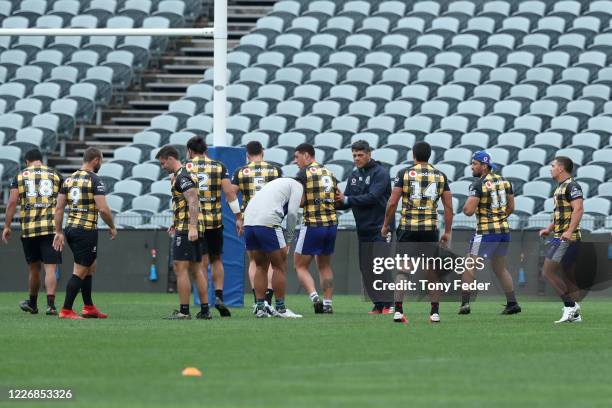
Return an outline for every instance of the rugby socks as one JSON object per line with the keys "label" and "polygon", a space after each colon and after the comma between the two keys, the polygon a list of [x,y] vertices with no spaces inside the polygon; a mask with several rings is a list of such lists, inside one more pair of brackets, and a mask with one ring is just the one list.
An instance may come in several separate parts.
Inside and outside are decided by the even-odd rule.
{"label": "rugby socks", "polygon": [[395,302],[395,309],[394,307],[395,312],[403,313],[403,302]]}
{"label": "rugby socks", "polygon": [[54,304],[55,299],[55,295],[47,295],[47,303],[48,307],[56,308],[55,307],[55,302]]}
{"label": "rugby socks", "polygon": [[207,303],[201,303],[201,312],[202,314],[206,314],[209,313],[209,304]]}
{"label": "rugby socks", "polygon": [[464,291],[462,292],[461,301],[461,306],[463,306],[470,303],[470,292],[466,291]]}
{"label": "rugby socks", "polygon": [[309,296],[312,302],[315,302],[319,297],[317,292],[315,291],[311,293],[310,292]]}
{"label": "rugby socks", "polygon": [[190,315],[189,304],[181,304],[180,307],[180,313],[186,315]]}
{"label": "rugby socks", "polygon": [[563,302],[565,307],[575,307],[575,303],[569,295],[565,294],[566,295],[562,295],[561,298]]}
{"label": "rugby socks", "polygon": [[66,296],[63,308],[67,310],[72,310],[73,304],[76,297],[78,293],[81,289],[83,282],[83,280],[76,275],[72,274],[67,284],[66,291]]}
{"label": "rugby socks", "polygon": [[37,309],[37,300],[38,296],[36,295],[30,295],[29,298],[29,306],[33,309]]}
{"label": "rugby socks", "polygon": [[332,300],[330,299],[324,299],[323,301],[323,305],[326,306],[332,306]]}
{"label": "rugby socks", "polygon": [[274,292],[273,289],[267,289],[265,293],[265,301],[269,304],[271,305],[272,304],[272,300]]}
{"label": "rugby socks", "polygon": [[263,310],[265,306],[265,299],[257,299],[256,301],[257,309]]}
{"label": "rugby socks", "polygon": [[84,280],[83,278],[81,290],[83,301],[86,306],[93,306],[92,295],[92,275],[87,275]]}
{"label": "rugby socks", "polygon": [[506,293],[507,302],[507,306],[513,306],[517,304],[517,303],[514,290],[513,292]]}
{"label": "rugby socks", "polygon": [[221,289],[215,289],[215,297],[221,301],[222,303],[223,301],[223,290]]}
{"label": "rugby socks", "polygon": [[284,301],[284,299],[279,299],[277,298],[275,302],[275,306],[277,310],[277,311],[281,311],[281,312],[285,310],[286,308]]}
{"label": "rugby socks", "polygon": [[431,308],[430,315],[437,314],[439,313],[439,302],[431,302]]}

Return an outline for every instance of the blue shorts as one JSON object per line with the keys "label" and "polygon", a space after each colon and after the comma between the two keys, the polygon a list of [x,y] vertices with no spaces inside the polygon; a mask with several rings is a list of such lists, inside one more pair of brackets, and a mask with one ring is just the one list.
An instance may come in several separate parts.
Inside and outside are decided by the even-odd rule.
{"label": "blue shorts", "polygon": [[548,242],[549,247],[546,254],[546,258],[554,262],[561,263],[565,267],[569,266],[576,261],[576,260],[580,246],[580,241],[563,241],[559,238],[551,238]]}
{"label": "blue shorts", "polygon": [[244,232],[246,244],[246,249],[250,251],[254,251],[273,252],[282,248],[286,247],[286,244],[283,232],[281,227],[253,226],[244,226]]}
{"label": "blue shorts", "polygon": [[337,225],[330,226],[312,227],[302,225],[298,238],[295,250],[295,253],[306,255],[330,255],[334,252],[337,229]]}
{"label": "blue shorts", "polygon": [[506,256],[508,251],[510,240],[510,233],[502,233],[500,234],[475,234],[470,241],[470,248],[469,253],[474,256],[486,258]]}

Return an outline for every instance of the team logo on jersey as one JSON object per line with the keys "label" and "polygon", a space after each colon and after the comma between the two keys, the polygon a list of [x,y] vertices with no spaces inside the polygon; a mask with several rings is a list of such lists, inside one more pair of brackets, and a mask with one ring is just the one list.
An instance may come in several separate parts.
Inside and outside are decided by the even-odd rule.
{"label": "team logo on jersey", "polygon": [[413,170],[409,172],[409,176],[412,177],[416,177],[417,174],[416,171]]}
{"label": "team logo on jersey", "polygon": [[186,168],[189,172],[190,171],[192,170],[194,166],[192,162],[190,162],[186,164]]}
{"label": "team logo on jersey", "polygon": [[365,179],[365,184],[368,185],[370,184],[370,176],[367,176],[366,181]]}
{"label": "team logo on jersey", "polygon": [[493,186],[491,182],[489,181],[488,180],[485,184],[488,189],[491,189]]}
{"label": "team logo on jersey", "polygon": [[356,185],[357,181],[356,178],[353,177],[351,180],[351,185]]}
{"label": "team logo on jersey", "polygon": [[73,181],[72,180],[69,176],[66,180],[65,178],[65,184],[69,184]]}
{"label": "team logo on jersey", "polygon": [[249,168],[244,168],[243,170],[243,174],[245,175],[249,175],[251,173],[251,169]]}
{"label": "team logo on jersey", "polygon": [[30,173],[29,171],[25,171],[21,174],[25,177],[27,177],[31,174]]}
{"label": "team logo on jersey", "polygon": [[318,172],[317,171],[318,169],[314,167],[311,167],[309,170],[310,172],[314,174]]}

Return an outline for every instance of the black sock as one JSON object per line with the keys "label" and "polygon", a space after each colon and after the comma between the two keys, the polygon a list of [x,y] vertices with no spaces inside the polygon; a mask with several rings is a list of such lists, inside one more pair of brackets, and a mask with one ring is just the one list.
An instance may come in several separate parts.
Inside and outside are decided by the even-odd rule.
{"label": "black sock", "polygon": [[87,275],[84,280],[83,278],[81,290],[83,301],[86,306],[93,306],[92,295],[92,275]]}
{"label": "black sock", "polygon": [[431,302],[431,310],[430,314],[439,313],[439,302]]}
{"label": "black sock", "polygon": [[47,295],[47,303],[48,307],[56,308],[55,307],[55,302],[54,304],[55,299],[55,295]]}
{"label": "black sock", "polygon": [[273,289],[267,289],[265,293],[265,298],[266,302],[271,305],[272,304],[272,300],[273,294],[274,293]]}
{"label": "black sock", "polygon": [[514,290],[513,292],[506,293],[507,303],[508,306],[513,306],[517,304],[517,303]]}
{"label": "black sock", "polygon": [[30,295],[29,298],[29,304],[31,308],[36,309],[37,309],[37,301],[38,295]]}
{"label": "black sock", "polygon": [[207,314],[209,311],[209,307],[208,303],[201,303],[201,310],[202,314]]}
{"label": "black sock", "polygon": [[189,310],[189,304],[181,304],[180,307],[180,313],[185,314],[183,315],[188,315],[190,313]]}
{"label": "black sock", "polygon": [[398,312],[403,313],[403,302],[395,302],[395,312]]}
{"label": "black sock", "polygon": [[63,308],[66,309],[71,310],[75,299],[81,289],[83,282],[83,280],[76,275],[73,274],[67,283],[65,300]]}
{"label": "black sock", "polygon": [[575,307],[575,303],[569,295],[565,294],[566,295],[562,295],[561,298],[563,302],[565,307]]}
{"label": "black sock", "polygon": [[464,291],[463,293],[462,291],[461,303],[462,301],[462,306],[463,306],[470,303],[470,292]]}
{"label": "black sock", "polygon": [[215,289],[215,297],[219,299],[222,303],[223,301],[223,290],[221,289]]}
{"label": "black sock", "polygon": [[252,290],[253,295],[254,299],[255,304],[257,299],[255,292],[255,289],[252,289]]}

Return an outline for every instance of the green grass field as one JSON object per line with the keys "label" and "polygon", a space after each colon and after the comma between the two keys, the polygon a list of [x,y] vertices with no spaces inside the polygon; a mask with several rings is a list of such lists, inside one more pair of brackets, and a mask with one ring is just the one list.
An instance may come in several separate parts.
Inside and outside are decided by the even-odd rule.
{"label": "green grass field", "polygon": [[[394,324],[389,316],[367,316],[368,305],[356,297],[338,296],[334,302],[336,315],[314,315],[305,296],[290,296],[287,305],[306,316],[302,320],[255,319],[248,309],[234,309],[232,319],[222,320],[217,313],[212,321],[165,321],[160,319],[176,307],[176,295],[115,294],[94,294],[95,301],[110,314],[109,320],[63,321],[40,314],[34,316],[19,311],[17,304],[24,294],[0,294],[0,386],[4,395],[0,396],[0,406],[9,406],[6,388],[73,389],[74,401],[60,405],[70,407],[309,407],[392,407],[399,403],[416,407],[612,407],[612,326],[610,322],[611,301],[587,301],[583,303],[583,324],[552,325],[560,315],[560,303],[524,302],[521,316],[499,316],[502,301],[474,303],[472,316],[456,316],[457,303],[441,304],[442,324],[433,326],[427,322],[429,303],[408,304],[409,325]],[[183,378],[180,371],[187,366],[198,367],[204,374],[199,378]],[[38,406],[42,403],[20,401],[12,404],[19,407]],[[64,294],[58,294],[59,305]]]}

